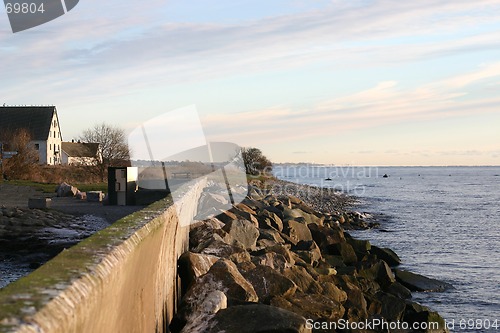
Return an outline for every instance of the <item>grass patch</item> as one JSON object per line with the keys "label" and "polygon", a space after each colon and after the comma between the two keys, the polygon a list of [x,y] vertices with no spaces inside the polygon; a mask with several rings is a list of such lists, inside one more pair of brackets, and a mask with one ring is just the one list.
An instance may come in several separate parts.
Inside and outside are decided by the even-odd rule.
{"label": "grass patch", "polygon": [[[21,186],[26,186],[35,188],[35,189],[44,193],[55,193],[55,189],[58,184],[48,183],[44,183],[36,182],[28,180],[12,180],[3,183],[6,184]],[[107,183],[96,183],[92,184],[74,184],[73,186],[77,187],[80,191],[84,192],[91,191],[100,191],[107,192]]]}

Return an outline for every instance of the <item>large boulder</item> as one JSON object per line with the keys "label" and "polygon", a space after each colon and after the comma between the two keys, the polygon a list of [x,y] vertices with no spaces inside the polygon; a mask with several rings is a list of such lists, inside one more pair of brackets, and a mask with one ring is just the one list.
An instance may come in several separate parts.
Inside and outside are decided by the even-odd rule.
{"label": "large boulder", "polygon": [[262,228],[267,229],[272,228],[282,232],[283,229],[283,223],[281,218],[274,212],[272,212],[268,210],[263,210],[258,213],[259,225]]}
{"label": "large boulder", "polygon": [[259,236],[259,230],[255,227],[253,223],[249,221],[240,219],[230,221],[224,226],[222,230],[226,232],[235,240],[241,243],[245,249],[254,249],[256,245],[257,240]]}
{"label": "large boulder", "polygon": [[208,255],[190,252],[189,251],[180,256],[178,261],[179,271],[179,275],[181,279],[184,291],[186,291],[196,280],[198,278],[208,272],[214,263],[220,259],[217,257],[212,255]]}
{"label": "large boulder", "polygon": [[208,327],[209,327],[208,323],[211,318],[220,310],[227,308],[227,298],[223,292],[217,290],[210,292],[200,305],[196,311],[189,314],[186,319],[186,325],[182,328],[181,333],[205,332]]}
{"label": "large boulder", "polygon": [[102,202],[104,198],[104,193],[101,191],[88,191],[87,194],[87,202]]}
{"label": "large boulder", "polygon": [[314,279],[304,267],[296,266],[291,267],[291,268],[284,270],[283,275],[295,283],[298,287],[299,291],[306,293],[322,293],[322,288],[318,282]]}
{"label": "large boulder", "polygon": [[268,303],[270,299],[276,296],[286,296],[293,295],[297,289],[297,286],[289,279],[272,268],[267,266],[258,265],[254,268],[247,271],[243,271],[242,274],[253,286],[259,298],[260,302]]}
{"label": "large boulder", "polygon": [[293,220],[289,220],[285,222],[284,234],[288,235],[290,240],[294,245],[301,241],[309,241],[313,240],[311,233],[309,229],[306,224],[302,223]]}
{"label": "large boulder", "polygon": [[372,245],[370,251],[370,253],[374,254],[376,256],[380,259],[385,261],[388,265],[392,267],[397,266],[401,264],[401,260],[397,254],[392,250],[388,248],[380,248],[376,246]]}
{"label": "large boulder", "polygon": [[187,292],[181,303],[181,309],[179,313],[182,318],[186,319],[191,313],[199,311],[201,306],[210,293],[214,291],[222,291],[228,298],[244,302],[258,302],[258,297],[252,285],[243,277],[234,263],[226,259],[221,259],[211,266],[208,272],[196,281],[196,282]]}
{"label": "large boulder", "polygon": [[439,292],[443,291],[452,287],[451,285],[445,282],[430,278],[417,274],[402,270],[396,269],[394,271],[396,279],[399,282],[410,290],[412,291],[431,292]]}
{"label": "large boulder", "polygon": [[292,251],[296,253],[302,260],[308,264],[313,266],[317,265],[320,260],[322,259],[322,255],[320,250],[316,243],[312,239],[307,241],[299,241],[296,245],[292,246]]}
{"label": "large boulder", "polygon": [[221,240],[213,240],[208,246],[202,249],[200,253],[203,254],[212,255],[221,258],[226,258],[236,263],[239,263],[251,260],[251,256],[245,249],[240,246],[228,244]]}
{"label": "large boulder", "polygon": [[74,197],[78,191],[79,190],[75,187],[71,185],[64,182],[63,182],[56,187],[56,192],[58,197]]}
{"label": "large boulder", "polygon": [[315,224],[309,224],[308,227],[311,232],[313,239],[324,252],[328,252],[331,246],[345,241],[344,233],[342,229],[338,227],[330,227],[322,226]]}
{"label": "large boulder", "polygon": [[314,320],[320,320],[335,321],[340,319],[344,316],[345,310],[343,306],[338,302],[323,295],[315,294],[296,293],[292,296],[284,297],[277,296],[271,300],[271,305],[282,308],[300,315],[306,318]]}
{"label": "large boulder", "polygon": [[358,260],[357,256],[354,249],[353,248],[350,244],[346,242],[336,244],[330,248],[330,250],[329,254],[338,255],[342,257],[343,262],[347,265],[351,265],[355,264]]}
{"label": "large boulder", "polygon": [[272,306],[261,304],[246,305],[232,306],[226,309],[219,311],[208,323],[209,328],[203,331],[206,333],[218,333],[222,332],[229,333],[309,333],[312,331],[306,327],[306,319],[292,312]]}
{"label": "large boulder", "polygon": [[[429,328],[429,329],[421,332],[432,333],[444,333],[448,332],[444,320],[438,313],[433,311],[426,307],[414,302],[407,301],[406,308],[402,321],[406,322],[412,325],[415,323],[420,323],[419,327],[423,326],[421,323],[427,323]],[[437,328],[431,327],[433,326],[437,326]]]}
{"label": "large boulder", "polygon": [[203,192],[199,201],[198,212],[202,217],[204,213],[208,213],[208,215],[216,209],[219,210],[226,210],[231,208],[231,204],[228,201],[225,196],[218,194],[207,192]]}
{"label": "large boulder", "polygon": [[383,288],[388,287],[395,282],[394,275],[389,267],[385,261],[380,260],[373,264],[367,264],[366,266],[362,264],[358,269],[358,275],[365,278],[376,282]]}

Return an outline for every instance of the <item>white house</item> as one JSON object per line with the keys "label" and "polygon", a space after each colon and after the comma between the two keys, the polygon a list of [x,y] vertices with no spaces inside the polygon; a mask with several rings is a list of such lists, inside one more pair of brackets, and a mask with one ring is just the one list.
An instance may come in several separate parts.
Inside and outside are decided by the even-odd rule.
{"label": "white house", "polygon": [[62,164],[67,165],[94,165],[100,160],[98,151],[99,145],[98,143],[86,143],[76,142],[62,142]]}
{"label": "white house", "polygon": [[30,133],[35,148],[38,152],[39,156],[39,163],[50,165],[62,164],[61,153],[62,137],[56,107],[52,106],[0,106],[0,133],[13,132],[25,129]]}

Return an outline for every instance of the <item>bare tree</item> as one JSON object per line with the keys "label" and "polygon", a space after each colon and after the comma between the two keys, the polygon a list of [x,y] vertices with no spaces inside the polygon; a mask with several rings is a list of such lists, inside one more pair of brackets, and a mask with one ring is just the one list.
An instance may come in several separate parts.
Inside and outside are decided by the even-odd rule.
{"label": "bare tree", "polygon": [[3,142],[5,151],[6,150],[17,152],[17,154],[3,161],[4,165],[4,175],[9,178],[16,179],[29,179],[34,171],[37,169],[39,156],[32,142],[32,137],[29,131],[25,128],[15,131],[2,132],[0,142]]}
{"label": "bare tree", "polygon": [[272,164],[270,160],[264,155],[260,149],[256,148],[242,148],[242,155],[246,170],[246,174],[255,175],[264,174],[272,170]]}
{"label": "bare tree", "polygon": [[92,168],[100,177],[102,182],[104,182],[107,175],[107,170],[109,166],[126,166],[130,164],[130,151],[125,133],[122,129],[105,123],[97,124],[93,127],[84,131],[80,137],[80,141],[99,144],[97,156],[95,158],[95,162]]}

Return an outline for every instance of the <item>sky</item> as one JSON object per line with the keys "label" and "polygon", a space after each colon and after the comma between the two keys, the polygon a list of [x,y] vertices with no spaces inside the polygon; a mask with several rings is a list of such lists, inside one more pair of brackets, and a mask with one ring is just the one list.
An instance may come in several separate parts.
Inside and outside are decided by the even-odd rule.
{"label": "sky", "polygon": [[170,111],[195,106],[208,141],[230,141],[241,146],[259,147],[273,162],[304,162],[343,165],[500,165],[500,2],[496,0],[426,0],[412,1],[386,0],[266,0],[217,0],[152,0],[145,2],[82,0],[68,13],[44,25],[13,34],[4,9],[0,16],[0,105],[56,105],[64,139],[77,138],[85,129],[102,122],[121,127],[128,133],[147,121]]}

